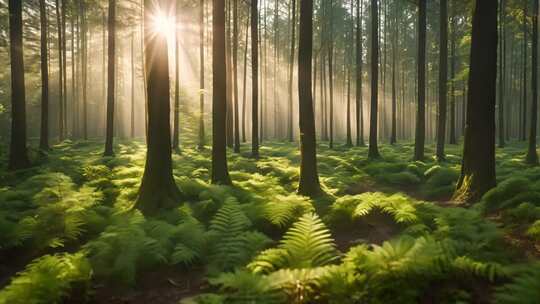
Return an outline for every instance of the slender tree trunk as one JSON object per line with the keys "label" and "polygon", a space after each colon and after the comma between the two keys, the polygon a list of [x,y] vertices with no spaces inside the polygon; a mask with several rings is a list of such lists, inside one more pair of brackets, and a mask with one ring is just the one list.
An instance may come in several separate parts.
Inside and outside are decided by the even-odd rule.
{"label": "slender tree trunk", "polygon": [[27,138],[26,124],[25,87],[23,44],[22,2],[17,0],[9,0],[9,25],[10,49],[11,71],[11,137],[8,170],[17,170],[26,168],[30,166],[30,162],[27,155],[26,136]]}
{"label": "slender tree trunk", "polygon": [[315,121],[313,108],[312,93],[312,48],[313,40],[312,36],[313,28],[312,24],[313,10],[313,4],[312,0],[302,0],[300,3],[300,22],[299,37],[298,74],[299,110],[300,140],[301,165],[299,187],[298,192],[303,195],[314,196],[321,192],[317,170],[316,147]]}
{"label": "slender tree trunk", "polygon": [[248,6],[248,15],[246,19],[246,23],[245,28],[246,28],[245,37],[244,56],[243,61],[244,59],[243,76],[243,94],[242,117],[241,126],[242,130],[242,142],[245,143],[246,141],[246,119],[247,97],[247,59],[249,36],[248,38],[249,32],[249,25],[250,19],[249,15],[250,9]]}
{"label": "slender tree trunk", "polygon": [[455,87],[456,81],[455,77],[456,63],[456,36],[457,26],[456,22],[455,9],[455,2],[452,2],[451,6],[452,8],[451,27],[452,25],[451,46],[451,62],[450,66],[451,90],[450,123],[449,144],[457,144],[456,131],[456,96]]}
{"label": "slender tree trunk", "polygon": [[418,105],[416,121],[415,150],[414,148],[414,160],[424,160],[425,129],[425,119],[426,111],[425,113],[426,95],[426,25],[427,21],[426,12],[427,0],[419,0],[418,33],[418,88]]}
{"label": "slender tree trunk", "polygon": [[63,88],[64,90],[63,79],[64,78],[63,71],[64,71],[63,66],[63,52],[62,48],[63,42],[61,19],[61,13],[60,4],[59,0],[56,0],[55,4],[56,6],[57,31],[58,37],[58,44],[59,66],[58,79],[59,83],[58,84],[59,88],[58,89],[59,99],[58,103],[59,107],[58,126],[59,140],[62,141],[64,140],[64,123],[63,119],[64,115],[64,108],[63,97],[64,93]]}
{"label": "slender tree trunk", "polygon": [[226,64],[227,86],[227,92],[226,99],[227,97],[226,134],[226,143],[229,148],[233,148],[234,144],[234,111],[233,80],[233,71],[232,62],[231,29],[232,27],[230,23],[231,19],[231,2],[235,0],[226,0],[228,7],[226,10],[227,15],[226,19]]}
{"label": "slender tree trunk", "polygon": [[238,41],[239,37],[238,32],[238,8],[237,1],[233,1],[233,52],[232,56],[233,64],[232,62],[233,74],[233,84],[234,106],[234,153],[240,153],[240,140],[239,117],[239,107],[238,84]]}
{"label": "slender tree trunk", "polygon": [[[107,81],[107,65],[106,61],[107,49],[107,37],[106,33],[107,29],[107,18],[104,10],[102,17],[102,49],[103,47],[102,54],[102,90],[101,94],[104,110],[103,117],[106,117],[107,99],[107,87],[106,89]],[[106,127],[106,118],[105,119],[105,123],[100,124],[101,128]]]}
{"label": "slender tree trunk", "polygon": [[[397,47],[399,34],[399,28],[397,24],[397,12],[395,12],[394,21],[395,25],[394,29],[392,47],[392,90],[392,111],[391,132],[391,136],[390,143],[394,145],[397,141],[397,120],[397,109],[396,74]],[[397,11],[397,5],[394,9]]]}
{"label": "slender tree trunk", "polygon": [[144,1],[146,0],[141,0],[140,5],[140,14],[141,20],[140,24],[141,46],[141,61],[142,71],[144,98],[144,116],[145,136],[147,141],[148,133],[148,98],[146,73],[144,60],[145,56],[144,41]]}
{"label": "slender tree trunk", "polygon": [[333,70],[334,58],[334,47],[333,34],[334,36],[333,27],[333,0],[330,0],[329,3],[330,8],[329,23],[329,29],[328,52],[328,65],[329,87],[329,148],[333,150],[334,142],[334,122],[333,118],[334,114],[334,92],[333,88],[334,82]]}
{"label": "slender tree trunk", "polygon": [[496,91],[497,59],[497,1],[487,0],[477,0],[473,17],[472,28],[471,51],[467,112],[465,138],[461,176],[457,184],[457,188],[453,198],[457,203],[473,203],[478,201],[485,193],[496,185],[495,172],[495,113]]}
{"label": "slender tree trunk", "polygon": [[527,137],[526,138],[527,121],[528,99],[528,91],[527,93],[528,88],[527,84],[528,84],[527,76],[528,64],[528,30],[529,32],[527,17],[528,19],[528,0],[524,4],[523,32],[524,37],[523,54],[523,86],[522,116],[522,129],[521,140],[525,141]]}
{"label": "slender tree trunk", "polygon": [[445,161],[445,153],[444,149],[445,147],[446,133],[447,99],[447,76],[448,54],[448,28],[447,5],[447,0],[440,0],[440,41],[439,64],[439,104],[437,124],[437,147],[436,156],[438,161]]}
{"label": "slender tree trunk", "polygon": [[130,54],[131,64],[130,62],[131,68],[131,112],[130,123],[131,121],[130,130],[130,135],[131,139],[135,139],[135,72],[134,51],[134,33],[131,33],[130,38]]}
{"label": "slender tree trunk", "polygon": [[499,147],[502,148],[505,146],[505,122],[504,115],[505,93],[505,40],[505,20],[505,0],[500,0],[500,9],[499,20],[500,24],[499,29],[499,61],[499,89],[498,122]]}
{"label": "slender tree trunk", "polygon": [[225,14],[225,0],[213,0],[213,7],[212,21],[213,31],[212,65],[213,69],[213,104],[212,115],[213,119],[212,154],[212,183],[230,185],[231,181],[228,170],[227,161],[227,143],[226,139],[227,133],[227,120],[226,116],[228,103],[227,102],[227,69],[225,48],[226,46],[226,40],[225,25],[226,21]]}
{"label": "slender tree trunk", "polygon": [[204,119],[205,85],[205,64],[204,33],[205,28],[204,23],[204,0],[201,0],[199,7],[199,35],[200,43],[199,47],[200,67],[200,81],[199,85],[200,89],[199,112],[199,123],[198,146],[199,150],[204,149],[205,143],[205,132]]}
{"label": "slender tree trunk", "polygon": [[536,150],[537,134],[538,105],[538,20],[539,0],[534,0],[534,9],[532,15],[533,34],[532,35],[532,78],[531,76],[532,84],[532,96],[531,119],[529,138],[529,143],[528,152],[526,158],[527,164],[538,165],[538,154]]}
{"label": "slender tree trunk", "polygon": [[[180,120],[180,82],[180,51],[179,34],[178,25],[176,25],[175,28],[174,38],[175,44],[175,91],[174,108],[173,127],[173,131],[172,148],[176,153],[180,153]],[[176,24],[178,24],[178,17],[177,9],[175,9],[176,15]]]}
{"label": "slender tree trunk", "polygon": [[41,116],[40,139],[40,150],[45,151],[49,150],[49,104],[49,86],[48,63],[47,35],[48,25],[45,0],[40,0],[40,19],[41,35],[40,40],[41,62]]}
{"label": "slender tree trunk", "polygon": [[292,20],[291,25],[291,40],[289,64],[289,77],[288,93],[289,97],[288,126],[287,131],[288,129],[288,139],[291,143],[294,140],[293,135],[293,89],[294,67],[295,57],[296,27],[296,0],[291,0],[291,7],[292,11],[291,16]]}
{"label": "slender tree trunk", "polygon": [[379,73],[378,68],[379,48],[378,21],[378,5],[377,0],[371,0],[371,73],[371,94],[370,127],[369,149],[368,154],[368,158],[373,159],[380,158],[378,147],[377,129],[378,119],[378,77]]}
{"label": "slender tree trunk", "polygon": [[259,90],[258,75],[259,77],[258,70],[259,61],[258,54],[259,53],[258,46],[258,0],[251,0],[251,33],[252,69],[252,157],[257,158],[259,157],[259,115],[258,98]]}
{"label": "slender tree trunk", "polygon": [[63,112],[62,122],[64,127],[64,138],[66,138],[68,133],[67,126],[67,51],[66,42],[67,38],[66,31],[66,10],[67,12],[66,4],[66,0],[62,0],[61,4],[62,6],[62,14],[61,18],[62,34],[63,39],[62,40],[62,66],[63,72],[62,70],[63,76],[62,82],[63,90],[64,94],[63,94],[61,102],[62,102],[64,111]]}
{"label": "slender tree trunk", "polygon": [[148,104],[148,134],[147,155],[144,174],[142,180],[138,198],[135,207],[141,210],[146,215],[151,215],[165,208],[174,208],[180,203],[180,192],[174,181],[172,170],[170,118],[170,98],[169,65],[167,43],[167,36],[163,33],[156,33],[151,26],[152,18],[161,9],[168,12],[167,1],[145,0],[145,29],[144,33],[145,49],[145,59],[147,76]]}
{"label": "slender tree trunk", "polygon": [[82,113],[83,117],[83,136],[84,140],[88,140],[88,125],[87,110],[88,106],[87,89],[87,68],[88,64],[87,61],[88,45],[87,38],[86,17],[84,0],[79,1],[79,10],[81,18],[82,40],[82,101],[83,109]]}
{"label": "slender tree trunk", "polygon": [[363,54],[362,22],[363,8],[362,9],[363,1],[361,0],[357,0],[357,9],[356,42],[356,123],[357,121],[356,130],[357,135],[356,140],[356,146],[365,146],[364,139],[363,112],[363,88],[362,84],[363,62],[362,58]]}
{"label": "slender tree trunk", "polygon": [[106,139],[104,156],[114,156],[113,146],[114,126],[115,95],[115,44],[116,26],[115,22],[116,18],[116,0],[109,0],[108,17],[108,61],[107,68],[108,66],[107,103]]}

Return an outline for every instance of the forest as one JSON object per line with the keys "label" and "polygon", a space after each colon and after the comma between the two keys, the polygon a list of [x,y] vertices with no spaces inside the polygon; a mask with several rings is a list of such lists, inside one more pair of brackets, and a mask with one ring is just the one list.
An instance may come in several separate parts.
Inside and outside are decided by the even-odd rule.
{"label": "forest", "polygon": [[0,0],[0,304],[224,304],[465,303],[540,304],[540,164],[538,156],[538,56],[539,0]]}

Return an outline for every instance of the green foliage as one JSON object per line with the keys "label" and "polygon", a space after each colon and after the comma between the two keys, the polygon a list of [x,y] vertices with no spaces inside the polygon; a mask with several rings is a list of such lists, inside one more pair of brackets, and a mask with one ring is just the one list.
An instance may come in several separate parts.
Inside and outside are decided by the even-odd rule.
{"label": "green foliage", "polygon": [[316,214],[312,213],[306,213],[288,230],[277,248],[269,249],[261,253],[248,267],[256,273],[268,273],[283,268],[297,269],[317,267],[332,264],[337,258],[337,252],[333,240],[329,231]]}
{"label": "green foliage", "polygon": [[268,277],[245,271],[237,271],[233,273],[224,273],[215,278],[208,280],[212,285],[219,286],[221,291],[226,294],[224,303],[261,303],[265,304],[280,303],[284,303],[284,294],[277,289],[274,282]]}
{"label": "green foliage", "polygon": [[264,215],[271,223],[280,227],[286,227],[292,222],[296,220],[305,213],[313,211],[313,207],[308,198],[292,194],[287,196],[276,195],[272,201],[268,202],[265,206]]}
{"label": "green foliage", "polygon": [[522,177],[515,177],[504,181],[495,188],[487,192],[482,199],[486,211],[492,211],[500,209],[506,209],[514,207],[521,203],[528,202],[540,207],[540,192],[533,191],[530,186],[530,181]]}
{"label": "green foliage", "polygon": [[495,303],[502,304],[529,304],[538,303],[538,299],[540,299],[540,264],[537,263],[536,265],[527,267],[523,269],[518,273],[515,276],[511,282],[497,289],[495,296]]}
{"label": "green foliage", "polygon": [[540,220],[538,220],[535,222],[527,229],[526,234],[536,240],[540,240]]}
{"label": "green foliage", "polygon": [[62,303],[70,294],[73,289],[84,287],[84,292],[89,287],[92,271],[89,263],[85,256],[81,253],[71,254],[46,255],[35,260],[27,266],[25,270],[19,273],[12,279],[11,283],[0,292],[0,303],[5,304],[41,304]]}

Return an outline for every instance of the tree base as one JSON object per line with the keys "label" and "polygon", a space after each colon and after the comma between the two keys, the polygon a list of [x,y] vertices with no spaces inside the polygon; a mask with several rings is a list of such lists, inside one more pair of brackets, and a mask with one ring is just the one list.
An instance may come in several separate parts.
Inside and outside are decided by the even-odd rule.
{"label": "tree base", "polygon": [[166,186],[153,183],[153,185],[142,185],[136,202],[134,208],[138,209],[145,215],[154,215],[160,211],[175,208],[180,205],[181,197],[180,191],[174,183],[170,183]]}

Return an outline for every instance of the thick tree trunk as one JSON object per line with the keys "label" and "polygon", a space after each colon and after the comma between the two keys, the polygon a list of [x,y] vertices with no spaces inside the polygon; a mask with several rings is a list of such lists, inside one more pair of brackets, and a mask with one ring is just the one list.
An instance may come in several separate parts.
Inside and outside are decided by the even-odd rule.
{"label": "thick tree trunk", "polygon": [[424,160],[425,129],[425,119],[426,111],[425,113],[426,95],[426,29],[427,19],[426,14],[427,4],[427,0],[419,0],[418,31],[418,55],[417,59],[418,69],[418,95],[417,99],[418,103],[416,122],[415,147],[414,152],[414,160]]}
{"label": "thick tree trunk", "polygon": [[107,65],[108,69],[107,90],[107,108],[106,131],[106,139],[104,156],[114,156],[113,146],[114,126],[115,95],[115,42],[116,26],[115,22],[116,18],[116,0],[109,0],[108,17],[108,61]]}
{"label": "thick tree trunk", "polygon": [[315,122],[312,97],[312,43],[313,45],[312,30],[313,4],[312,0],[301,0],[300,5],[299,53],[298,58],[298,76],[299,110],[300,140],[301,163],[299,187],[298,192],[303,195],[314,196],[321,193],[317,170]]}
{"label": "thick tree trunk", "polygon": [[161,9],[168,11],[167,5],[168,1],[145,0],[145,28],[144,32],[145,48],[145,61],[147,76],[148,106],[148,134],[147,155],[144,174],[142,180],[138,198],[135,207],[142,211],[145,215],[150,215],[166,208],[172,208],[178,205],[180,198],[180,192],[175,183],[172,172],[170,117],[170,92],[167,38],[164,33],[156,33],[152,26],[152,17]]}
{"label": "thick tree trunk", "polygon": [[495,114],[497,59],[497,2],[490,0],[477,0],[472,26],[471,55],[465,137],[461,177],[458,182],[456,191],[453,198],[457,203],[471,203],[476,202],[490,189],[496,185],[495,172]]}
{"label": "thick tree trunk", "polygon": [[40,138],[40,150],[45,151],[49,150],[49,86],[48,63],[47,35],[48,29],[48,23],[46,13],[46,5],[45,0],[40,0],[40,19],[41,35],[40,39],[41,65],[41,115]]}
{"label": "thick tree trunk", "polygon": [[199,47],[200,67],[200,81],[199,88],[200,86],[199,115],[199,120],[198,149],[204,149],[205,143],[205,132],[204,119],[205,85],[205,64],[204,33],[204,0],[201,0],[199,7],[199,35],[200,43]]}
{"label": "thick tree trunk", "polygon": [[371,0],[371,94],[370,127],[370,134],[369,143],[368,158],[373,159],[380,158],[378,147],[378,132],[377,128],[378,124],[378,77],[379,73],[378,66],[379,49],[378,20],[378,5],[377,0]]}
{"label": "thick tree trunk", "polygon": [[447,5],[447,0],[440,0],[440,41],[439,64],[439,98],[437,126],[437,147],[436,156],[438,161],[445,161],[445,153],[444,149],[445,147],[446,131],[447,109],[447,76],[448,54],[448,28]]}
{"label": "thick tree trunk", "polygon": [[257,158],[259,157],[259,117],[258,96],[259,92],[258,73],[258,60],[259,62],[258,53],[259,53],[258,46],[258,0],[251,0],[251,34],[252,68],[252,157]]}
{"label": "thick tree trunk", "polygon": [[29,167],[30,163],[27,155],[26,136],[27,138],[26,125],[25,84],[23,46],[22,1],[16,0],[9,0],[9,26],[10,48],[11,72],[11,137],[8,170],[17,170]]}
{"label": "thick tree trunk", "polygon": [[238,32],[238,8],[237,1],[233,1],[233,52],[232,56],[233,80],[233,86],[234,108],[234,153],[240,153],[240,142],[239,107],[238,84],[238,41],[239,37]]}
{"label": "thick tree trunk", "polygon": [[227,138],[227,120],[226,116],[227,110],[227,74],[225,46],[226,42],[225,25],[226,21],[225,14],[225,0],[213,0],[213,12],[212,16],[213,38],[212,58],[213,76],[213,104],[212,115],[213,119],[212,154],[212,183],[230,185],[231,181],[228,170],[227,161]]}
{"label": "thick tree trunk", "polygon": [[532,23],[533,27],[532,36],[532,75],[531,79],[532,83],[532,96],[531,119],[529,138],[529,143],[528,152],[526,158],[527,164],[538,165],[538,155],[536,150],[536,146],[538,109],[538,20],[539,0],[534,0],[534,8],[532,16]]}

